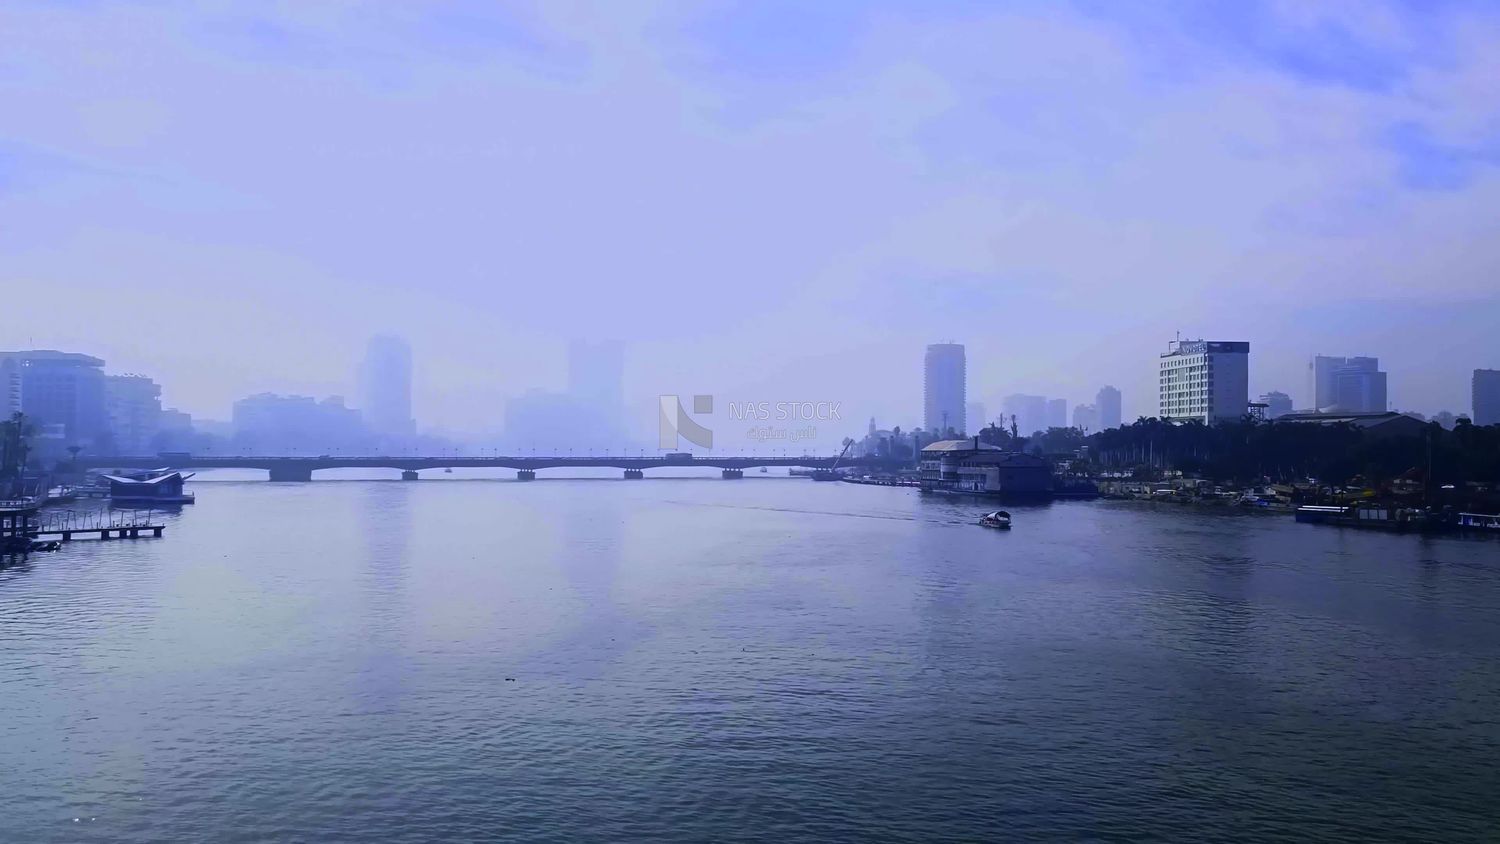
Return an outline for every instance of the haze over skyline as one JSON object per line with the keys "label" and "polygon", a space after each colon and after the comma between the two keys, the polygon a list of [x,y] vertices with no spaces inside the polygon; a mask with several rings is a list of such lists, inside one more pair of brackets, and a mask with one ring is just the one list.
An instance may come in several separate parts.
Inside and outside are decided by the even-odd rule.
{"label": "haze over skyline", "polygon": [[1285,390],[1301,404],[1311,354],[1379,356],[1395,409],[1465,411],[1472,369],[1500,366],[1494,208],[1500,207],[1500,13],[1471,3],[1011,4],[795,4],[488,5],[16,3],[0,7],[0,32],[12,33],[0,62],[0,284],[7,294],[0,347],[79,350],[159,381],[166,404],[222,420],[233,400],[262,391],[358,395],[353,371],[371,334],[401,334],[415,356],[414,413],[422,427],[481,433],[498,428],[506,397],[567,384],[567,345],[576,338],[624,341],[627,410],[650,422],[660,393],[843,402],[849,434],[875,415],[883,424],[920,425],[923,348],[950,338],[967,346],[969,398],[996,406],[1002,394],[1033,393],[1087,400],[1105,383],[1122,389],[1126,420],[1156,412],[1155,358],[1175,335],[1251,342],[1250,395]]}

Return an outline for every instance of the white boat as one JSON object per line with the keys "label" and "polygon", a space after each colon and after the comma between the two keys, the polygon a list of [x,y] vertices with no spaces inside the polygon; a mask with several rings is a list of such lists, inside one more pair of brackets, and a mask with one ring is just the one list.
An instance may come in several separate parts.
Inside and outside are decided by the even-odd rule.
{"label": "white boat", "polygon": [[1005,530],[1011,529],[1011,518],[1008,512],[1002,510],[998,510],[986,514],[981,518],[980,523],[982,526]]}

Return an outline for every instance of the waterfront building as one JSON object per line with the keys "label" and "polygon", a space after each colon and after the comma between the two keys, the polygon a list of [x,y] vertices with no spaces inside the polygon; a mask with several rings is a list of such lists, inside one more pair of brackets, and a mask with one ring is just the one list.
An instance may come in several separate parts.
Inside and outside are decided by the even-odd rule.
{"label": "waterfront building", "polygon": [[184,482],[194,475],[172,471],[158,474],[152,473],[140,476],[130,475],[104,475],[109,484],[110,498],[116,503],[124,503],[138,506],[155,504],[166,505],[180,505],[194,502],[194,494],[184,490]]}
{"label": "waterfront building", "polygon": [[93,356],[49,350],[31,350],[14,352],[0,352],[0,361],[9,361],[13,371],[19,372],[19,408],[39,431],[38,446],[93,448],[108,431],[103,368],[104,361]]}
{"label": "waterfront building", "polygon": [[1095,404],[1098,415],[1098,430],[1118,428],[1122,423],[1122,407],[1120,391],[1112,386],[1106,385],[1097,392]]}
{"label": "waterfront building", "polygon": [[1315,355],[1309,363],[1309,387],[1312,409],[1366,413],[1387,411],[1387,373],[1380,371],[1378,357],[1342,357]]}
{"label": "waterfront building", "polygon": [[1483,426],[1500,424],[1500,370],[1486,369],[1475,369],[1472,378],[1472,420],[1474,424]]}
{"label": "waterfront building", "polygon": [[412,357],[410,348],[404,339],[391,335],[378,335],[371,339],[359,368],[360,399],[364,424],[372,431],[385,437],[395,438],[410,437],[415,434],[415,423],[412,411]]}
{"label": "waterfront building", "polygon": [[233,438],[237,445],[264,453],[290,453],[352,451],[370,447],[373,443],[362,423],[360,412],[346,407],[342,396],[331,396],[320,401],[308,396],[285,396],[269,393],[263,393],[236,401],[233,406]]}
{"label": "waterfront building", "polygon": [[1068,428],[1067,399],[1048,399],[1046,406],[1046,428]]}
{"label": "waterfront building", "polygon": [[1290,414],[1293,410],[1293,401],[1288,394],[1278,391],[1272,391],[1262,395],[1258,401],[1265,406],[1265,419],[1272,420]]}
{"label": "waterfront building", "polygon": [[968,439],[936,441],[921,448],[920,479],[922,490],[930,492],[1029,496],[1048,495],[1052,489],[1051,463],[1042,458],[1018,452],[1006,451],[973,437]]}
{"label": "waterfront building", "polygon": [[1167,421],[1182,422],[1197,420],[1208,424],[1242,418],[1249,408],[1248,367],[1249,342],[1236,341],[1181,340],[1173,342],[1169,351],[1159,357],[1159,418]]}
{"label": "waterfront building", "polygon": [[1092,433],[1100,430],[1099,413],[1097,407],[1091,404],[1079,404],[1074,407],[1073,414],[1073,427],[1086,433]]}
{"label": "waterfront building", "polygon": [[924,363],[924,417],[923,426],[927,431],[942,434],[950,430],[963,433],[967,429],[966,410],[966,355],[964,346],[955,342],[927,345]]}
{"label": "waterfront building", "polygon": [[161,388],[150,377],[126,374],[105,376],[106,405],[110,431],[115,453],[123,455],[144,455],[152,453],[152,444],[160,428],[162,412],[160,400]]}

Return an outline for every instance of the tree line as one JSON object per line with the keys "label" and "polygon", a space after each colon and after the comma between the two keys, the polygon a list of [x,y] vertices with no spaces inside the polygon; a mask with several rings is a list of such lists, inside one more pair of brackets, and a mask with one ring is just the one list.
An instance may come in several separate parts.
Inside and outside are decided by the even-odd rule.
{"label": "tree line", "polygon": [[1252,419],[1207,425],[1200,422],[1174,423],[1144,417],[1127,426],[1098,432],[1086,437],[1053,437],[1050,430],[1036,439],[1045,450],[1050,439],[1079,440],[1087,447],[1087,460],[1100,467],[1111,469],[1147,468],[1179,471],[1222,480],[1291,482],[1310,478],[1340,484],[1359,479],[1370,485],[1380,485],[1402,477],[1423,479],[1435,483],[1500,482],[1500,425],[1477,426],[1462,417],[1451,432],[1433,421],[1414,436],[1374,436],[1349,423],[1322,424]]}

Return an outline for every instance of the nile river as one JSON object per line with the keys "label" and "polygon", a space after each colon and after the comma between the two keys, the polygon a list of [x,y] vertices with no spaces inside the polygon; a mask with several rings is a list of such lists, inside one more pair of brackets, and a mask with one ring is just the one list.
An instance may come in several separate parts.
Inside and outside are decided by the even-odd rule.
{"label": "nile river", "polygon": [[976,527],[983,503],[925,499],[913,490],[814,483],[788,477],[488,480],[433,473],[432,481],[195,481],[198,503],[171,517],[164,539],[79,543],[0,571],[0,841],[574,841],[1405,840],[1485,841],[1500,838],[1500,541],[1368,534],[1293,523],[1289,517],[1196,512],[1153,504],[1082,502],[1018,509],[1009,534]]}

